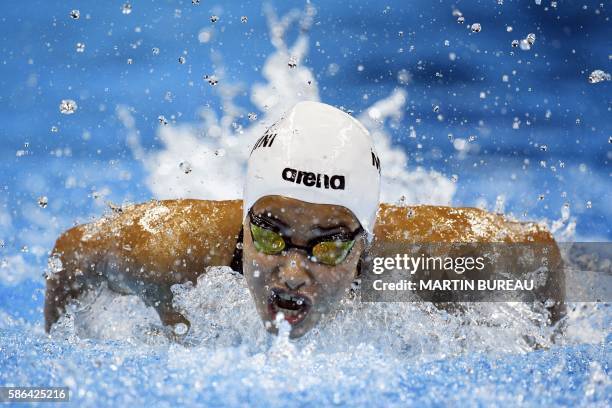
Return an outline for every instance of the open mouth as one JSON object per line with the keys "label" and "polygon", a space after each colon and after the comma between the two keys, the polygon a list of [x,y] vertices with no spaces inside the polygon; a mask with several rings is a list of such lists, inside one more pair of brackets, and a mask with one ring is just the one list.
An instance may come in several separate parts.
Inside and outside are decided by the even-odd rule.
{"label": "open mouth", "polygon": [[286,321],[292,325],[294,325],[302,321],[308,313],[312,304],[309,298],[303,295],[289,292],[276,288],[272,290],[268,300],[268,309],[273,320],[278,313],[282,312]]}

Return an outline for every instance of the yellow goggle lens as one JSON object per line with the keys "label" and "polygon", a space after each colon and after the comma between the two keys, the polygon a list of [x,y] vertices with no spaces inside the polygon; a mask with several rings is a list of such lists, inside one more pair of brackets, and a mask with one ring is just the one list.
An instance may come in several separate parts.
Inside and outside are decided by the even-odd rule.
{"label": "yellow goggle lens", "polygon": [[319,243],[313,247],[312,253],[316,260],[318,262],[329,265],[336,265],[344,261],[355,241],[351,240],[352,241],[325,241]]}
{"label": "yellow goggle lens", "polygon": [[264,228],[263,228],[251,223],[250,227],[252,233],[254,246],[259,251],[269,255],[279,254],[285,247],[285,242],[280,234],[274,231]]}

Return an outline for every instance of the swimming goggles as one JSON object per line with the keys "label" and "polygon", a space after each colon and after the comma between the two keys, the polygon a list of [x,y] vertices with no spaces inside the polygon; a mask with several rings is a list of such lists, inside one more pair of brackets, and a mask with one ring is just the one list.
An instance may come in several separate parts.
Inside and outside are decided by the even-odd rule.
{"label": "swimming goggles", "polygon": [[333,266],[337,265],[345,260],[354,244],[357,236],[364,230],[361,226],[350,234],[342,233],[315,238],[309,242],[307,246],[299,246],[284,238],[278,227],[274,225],[268,220],[249,211],[251,236],[255,247],[258,251],[270,255],[276,255],[293,248],[304,250],[308,255],[311,261],[328,265]]}

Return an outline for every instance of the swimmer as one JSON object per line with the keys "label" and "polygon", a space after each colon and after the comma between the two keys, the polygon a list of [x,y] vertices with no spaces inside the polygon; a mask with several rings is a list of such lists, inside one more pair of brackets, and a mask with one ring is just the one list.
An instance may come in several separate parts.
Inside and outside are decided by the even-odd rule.
{"label": "swimmer", "polygon": [[[394,256],[391,248],[410,243],[495,242],[540,242],[554,244],[554,240],[546,229],[534,223],[519,223],[479,209],[432,206],[396,206],[379,203],[380,179],[380,162],[369,133],[355,118],[329,105],[315,102],[300,102],[265,132],[253,147],[248,161],[243,200],[220,201],[185,199],[156,201],[114,209],[113,214],[98,221],[72,228],[59,237],[51,254],[57,267],[48,275],[44,311],[47,332],[66,310],[66,305],[103,282],[112,290],[122,294],[136,294],[148,305],[154,307],[165,325],[190,324],[180,311],[173,307],[171,285],[194,281],[211,266],[229,266],[243,274],[259,315],[267,330],[275,332],[274,320],[280,312],[291,325],[291,338],[304,335],[346,295],[368,257]],[[558,320],[563,312],[564,293],[558,277],[548,280],[538,293],[542,300],[548,300],[552,321]]]}

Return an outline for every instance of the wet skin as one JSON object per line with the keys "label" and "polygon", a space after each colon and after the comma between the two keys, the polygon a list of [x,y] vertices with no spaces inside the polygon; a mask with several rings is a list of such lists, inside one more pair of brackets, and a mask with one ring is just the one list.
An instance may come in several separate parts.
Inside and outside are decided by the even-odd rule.
{"label": "wet skin", "polygon": [[[67,303],[106,281],[110,289],[119,293],[137,295],[148,305],[156,309],[164,325],[171,327],[179,323],[190,323],[173,305],[172,285],[188,281],[195,282],[208,267],[234,265],[235,250],[242,224],[242,200],[220,201],[181,199],[148,202],[126,206],[95,222],[73,227],[59,236],[51,254],[62,267],[47,278],[44,311],[47,332],[65,311]],[[396,256],[397,248],[414,243],[489,242],[526,243],[550,243],[559,263],[561,259],[553,237],[541,224],[530,222],[518,222],[478,209],[435,206],[413,206],[409,207],[381,204],[378,211],[373,240],[366,250],[370,257]],[[304,252],[296,249],[288,250],[285,256],[260,254],[253,246],[249,229],[245,228],[243,250],[244,270],[259,313],[265,321],[271,321],[272,313],[264,307],[272,289],[284,289],[280,294],[285,298],[292,293],[301,293],[310,308],[302,321],[298,323],[294,311],[286,315],[295,319],[292,336],[299,336],[313,326],[323,313],[330,310],[349,286],[355,274],[364,243],[358,239],[343,263],[332,267],[311,262]],[[310,204],[279,197],[270,197],[255,204],[254,210],[272,212],[289,227],[283,230],[294,245],[302,245],[321,232],[311,229],[317,223],[330,228],[342,224],[351,232],[359,225],[350,212],[342,207]],[[553,299],[559,302],[552,310],[551,321],[556,322],[565,314],[563,270],[553,268],[555,279],[550,279],[537,292],[538,298],[544,300]],[[277,299],[276,306],[289,306]],[[506,270],[503,261],[498,268]]]}
{"label": "wet skin", "polygon": [[[243,224],[244,231],[243,244],[243,271],[258,312],[267,329],[272,332],[277,331],[273,323],[278,312],[283,312],[285,318],[291,325],[290,337],[295,338],[301,336],[314,327],[324,314],[330,312],[336,303],[344,297],[356,275],[360,257],[365,249],[365,232],[359,233],[355,239],[355,243],[344,260],[337,265],[331,266],[311,260],[306,250],[295,248],[290,248],[276,255],[268,255],[255,249],[250,231],[251,223],[250,217],[246,217]],[[314,240],[340,233],[351,235],[360,228],[360,224],[351,211],[342,206],[315,204],[280,196],[264,196],[252,206],[252,213],[274,225],[286,241],[299,246],[306,246]]]}

